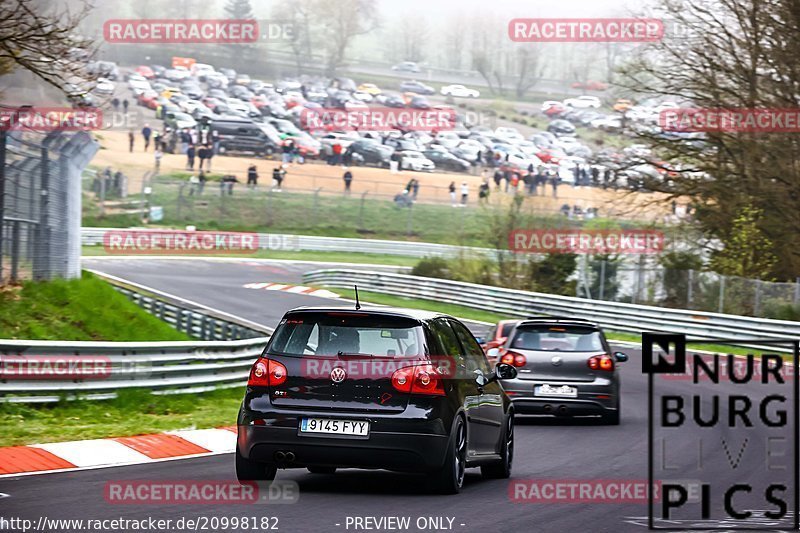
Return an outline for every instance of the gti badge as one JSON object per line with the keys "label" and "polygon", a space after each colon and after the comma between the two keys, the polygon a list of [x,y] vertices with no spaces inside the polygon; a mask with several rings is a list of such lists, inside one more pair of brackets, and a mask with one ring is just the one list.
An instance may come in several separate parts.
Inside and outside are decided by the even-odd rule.
{"label": "gti badge", "polygon": [[331,380],[335,383],[340,383],[344,381],[346,377],[346,371],[341,367],[336,367],[332,369],[330,376]]}
{"label": "gti badge", "polygon": [[555,366],[559,366],[561,365],[563,360],[562,359],[560,356],[555,356],[551,359],[551,363]]}

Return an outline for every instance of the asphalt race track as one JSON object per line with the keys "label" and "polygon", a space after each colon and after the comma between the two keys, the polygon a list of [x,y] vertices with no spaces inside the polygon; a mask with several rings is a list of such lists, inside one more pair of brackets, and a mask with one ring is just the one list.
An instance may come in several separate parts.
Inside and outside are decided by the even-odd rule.
{"label": "asphalt race track", "polygon": [[[300,490],[298,503],[283,505],[117,505],[106,502],[103,491],[108,480],[233,480],[232,454],[130,466],[0,479],[0,492],[9,496],[0,500],[0,516],[23,517],[36,521],[43,515],[52,518],[178,518],[253,516],[274,516],[280,532],[355,531],[353,517],[411,517],[409,531],[418,531],[417,518],[444,517],[443,527],[421,530],[480,532],[599,532],[646,531],[647,504],[642,502],[536,503],[511,501],[508,480],[483,480],[477,470],[469,471],[461,495],[439,497],[426,492],[426,477],[378,471],[341,470],[332,475],[312,474],[304,470],[279,471],[277,479],[297,481]],[[647,386],[639,351],[622,347],[632,360],[622,366],[622,425],[605,427],[593,419],[566,420],[518,416],[512,481],[516,480],[614,480],[646,482],[648,473]],[[791,460],[791,401],[788,427],[746,432],[720,425],[703,429],[690,422],[677,430],[656,429],[666,438],[662,466],[678,465],[673,475],[659,478],[715,483],[710,502],[711,519],[723,518],[723,488],[743,479],[754,487],[752,494],[733,497],[736,509],[774,510],[777,506],[764,499],[764,487],[774,481],[788,485],[782,496],[791,512],[795,510]],[[84,268],[95,269],[273,327],[287,309],[302,305],[328,305],[334,301],[293,293],[242,288],[246,283],[265,282],[301,284],[301,273],[320,264],[248,261],[234,262],[142,258],[109,260],[85,258]],[[689,395],[709,392],[711,385],[693,385],[689,380],[655,378],[658,392]],[[764,386],[723,384],[714,386],[713,391],[750,396],[756,412],[751,418],[758,427],[758,401],[764,394]],[[724,524],[687,520],[668,524],[675,528],[720,526]],[[756,531],[776,531],[774,522],[760,521]],[[783,444],[766,442],[766,435],[787,437]],[[784,465],[784,470],[764,468],[771,449],[772,465]],[[700,470],[690,467],[702,461]],[[699,512],[684,517],[699,518]]]}

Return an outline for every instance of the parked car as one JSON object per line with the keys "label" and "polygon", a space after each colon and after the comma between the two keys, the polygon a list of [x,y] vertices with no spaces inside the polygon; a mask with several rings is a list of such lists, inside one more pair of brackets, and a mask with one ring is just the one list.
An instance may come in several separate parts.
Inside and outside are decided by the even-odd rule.
{"label": "parked car", "polygon": [[135,72],[143,77],[148,80],[152,79],[156,77],[156,75],[152,68],[145,65],[140,65],[135,68],[134,71]]}
{"label": "parked car", "polygon": [[453,84],[455,85],[448,85],[442,87],[440,93],[445,96],[449,96],[465,98],[477,98],[481,95],[478,90],[468,88],[463,85]]}
{"label": "parked car", "polygon": [[466,172],[470,170],[471,166],[470,162],[460,158],[445,150],[432,148],[424,151],[422,153],[428,160],[432,161],[436,168],[440,169],[456,171],[457,172]]}
{"label": "parked car", "polygon": [[280,138],[270,134],[270,130],[264,130],[269,125],[263,124],[258,124],[248,119],[235,116],[223,116],[211,120],[209,124],[210,130],[217,132],[219,141],[219,153],[224,154],[229,152],[244,153],[253,153],[257,155],[269,155],[279,150]]}
{"label": "parked car", "polygon": [[252,366],[237,422],[239,432],[235,454],[236,474],[240,481],[274,480],[279,468],[306,468],[313,473],[334,473],[337,468],[371,468],[426,473],[425,484],[440,493],[460,492],[466,468],[480,466],[484,477],[507,478],[511,475],[514,440],[514,410],[498,379],[512,380],[518,373],[512,365],[500,364],[492,371],[478,343],[466,327],[456,319],[438,313],[382,307],[351,310],[337,307],[292,309],[283,317],[261,356]]}
{"label": "parked car", "polygon": [[597,91],[603,91],[608,89],[608,85],[607,83],[592,80],[585,82],[575,82],[571,84],[571,87],[574,88]]}
{"label": "parked car", "polygon": [[115,88],[115,84],[107,78],[101,77],[97,79],[94,88],[94,92],[100,95],[113,95]]}
{"label": "parked car", "polygon": [[567,135],[574,135],[576,131],[575,126],[567,120],[557,119],[550,122],[548,126],[547,131],[552,133],[558,136]]}
{"label": "parked car", "polygon": [[415,80],[409,80],[403,81],[400,85],[400,90],[404,92],[411,92],[422,95],[432,95],[436,92],[434,88],[423,83],[419,82]]}
{"label": "parked car", "polygon": [[368,93],[373,96],[376,96],[382,93],[381,89],[377,85],[373,83],[363,83],[357,87],[358,91],[364,92]]}
{"label": "parked car", "polygon": [[580,96],[576,98],[569,98],[564,100],[563,103],[567,107],[584,109],[587,108],[601,108],[601,102],[599,98],[595,96]]}
{"label": "parked car", "polygon": [[613,106],[613,110],[620,112],[625,112],[633,106],[633,102],[628,99],[621,99],[623,98],[617,100]]}
{"label": "parked car", "polygon": [[424,156],[420,151],[408,150],[399,152],[400,158],[400,168],[416,171],[425,171],[432,172],[435,168],[434,162]]}
{"label": "parked car", "polygon": [[515,378],[502,380],[504,390],[509,391],[516,413],[564,416],[599,415],[605,423],[617,426],[620,422],[620,384],[618,364],[628,360],[628,356],[620,352],[612,352],[601,328],[595,324],[581,319],[545,317],[521,320],[514,326],[503,346],[488,351],[502,364],[510,364],[517,368],[518,374]]}
{"label": "parked car", "polygon": [[138,94],[136,98],[137,104],[148,108],[149,109],[156,109],[158,105],[156,100],[159,98],[159,94],[155,91],[151,89]]}
{"label": "parked car", "polygon": [[186,128],[192,129],[197,127],[197,122],[190,114],[178,111],[176,112],[167,112],[165,115],[164,122],[166,126],[171,128],[174,130],[180,130]]}
{"label": "parked car", "polygon": [[358,164],[373,165],[387,168],[389,167],[391,155],[394,153],[394,149],[388,146],[379,143],[373,140],[364,139],[355,142],[348,148],[352,153],[354,162]]}

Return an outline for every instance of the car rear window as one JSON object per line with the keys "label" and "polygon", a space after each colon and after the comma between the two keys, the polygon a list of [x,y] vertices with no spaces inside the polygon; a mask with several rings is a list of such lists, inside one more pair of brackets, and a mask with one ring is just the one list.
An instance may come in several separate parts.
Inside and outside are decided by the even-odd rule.
{"label": "car rear window", "polygon": [[269,353],[294,356],[312,356],[335,357],[341,354],[366,354],[378,357],[418,357],[424,353],[424,337],[422,327],[418,322],[408,318],[343,312],[327,312],[325,313],[300,313],[286,316],[278,326],[267,349]]}
{"label": "car rear window", "polygon": [[510,345],[511,349],[528,350],[574,352],[595,351],[604,351],[601,334],[599,330],[589,327],[553,325],[536,325],[534,326],[520,326],[516,331]]}
{"label": "car rear window", "polygon": [[503,324],[500,337],[507,338],[513,328],[515,324],[514,322],[510,322]]}

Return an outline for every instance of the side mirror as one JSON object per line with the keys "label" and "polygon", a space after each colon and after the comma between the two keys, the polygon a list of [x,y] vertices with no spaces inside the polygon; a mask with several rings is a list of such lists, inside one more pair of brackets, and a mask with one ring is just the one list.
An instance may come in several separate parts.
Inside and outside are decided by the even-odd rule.
{"label": "side mirror", "polygon": [[496,366],[494,374],[496,375],[498,379],[513,379],[517,377],[518,373],[517,369],[514,366],[502,363],[501,363]]}
{"label": "side mirror", "polygon": [[613,356],[614,355],[616,362],[621,363],[626,362],[629,360],[629,356],[626,354],[622,352],[614,352]]}

